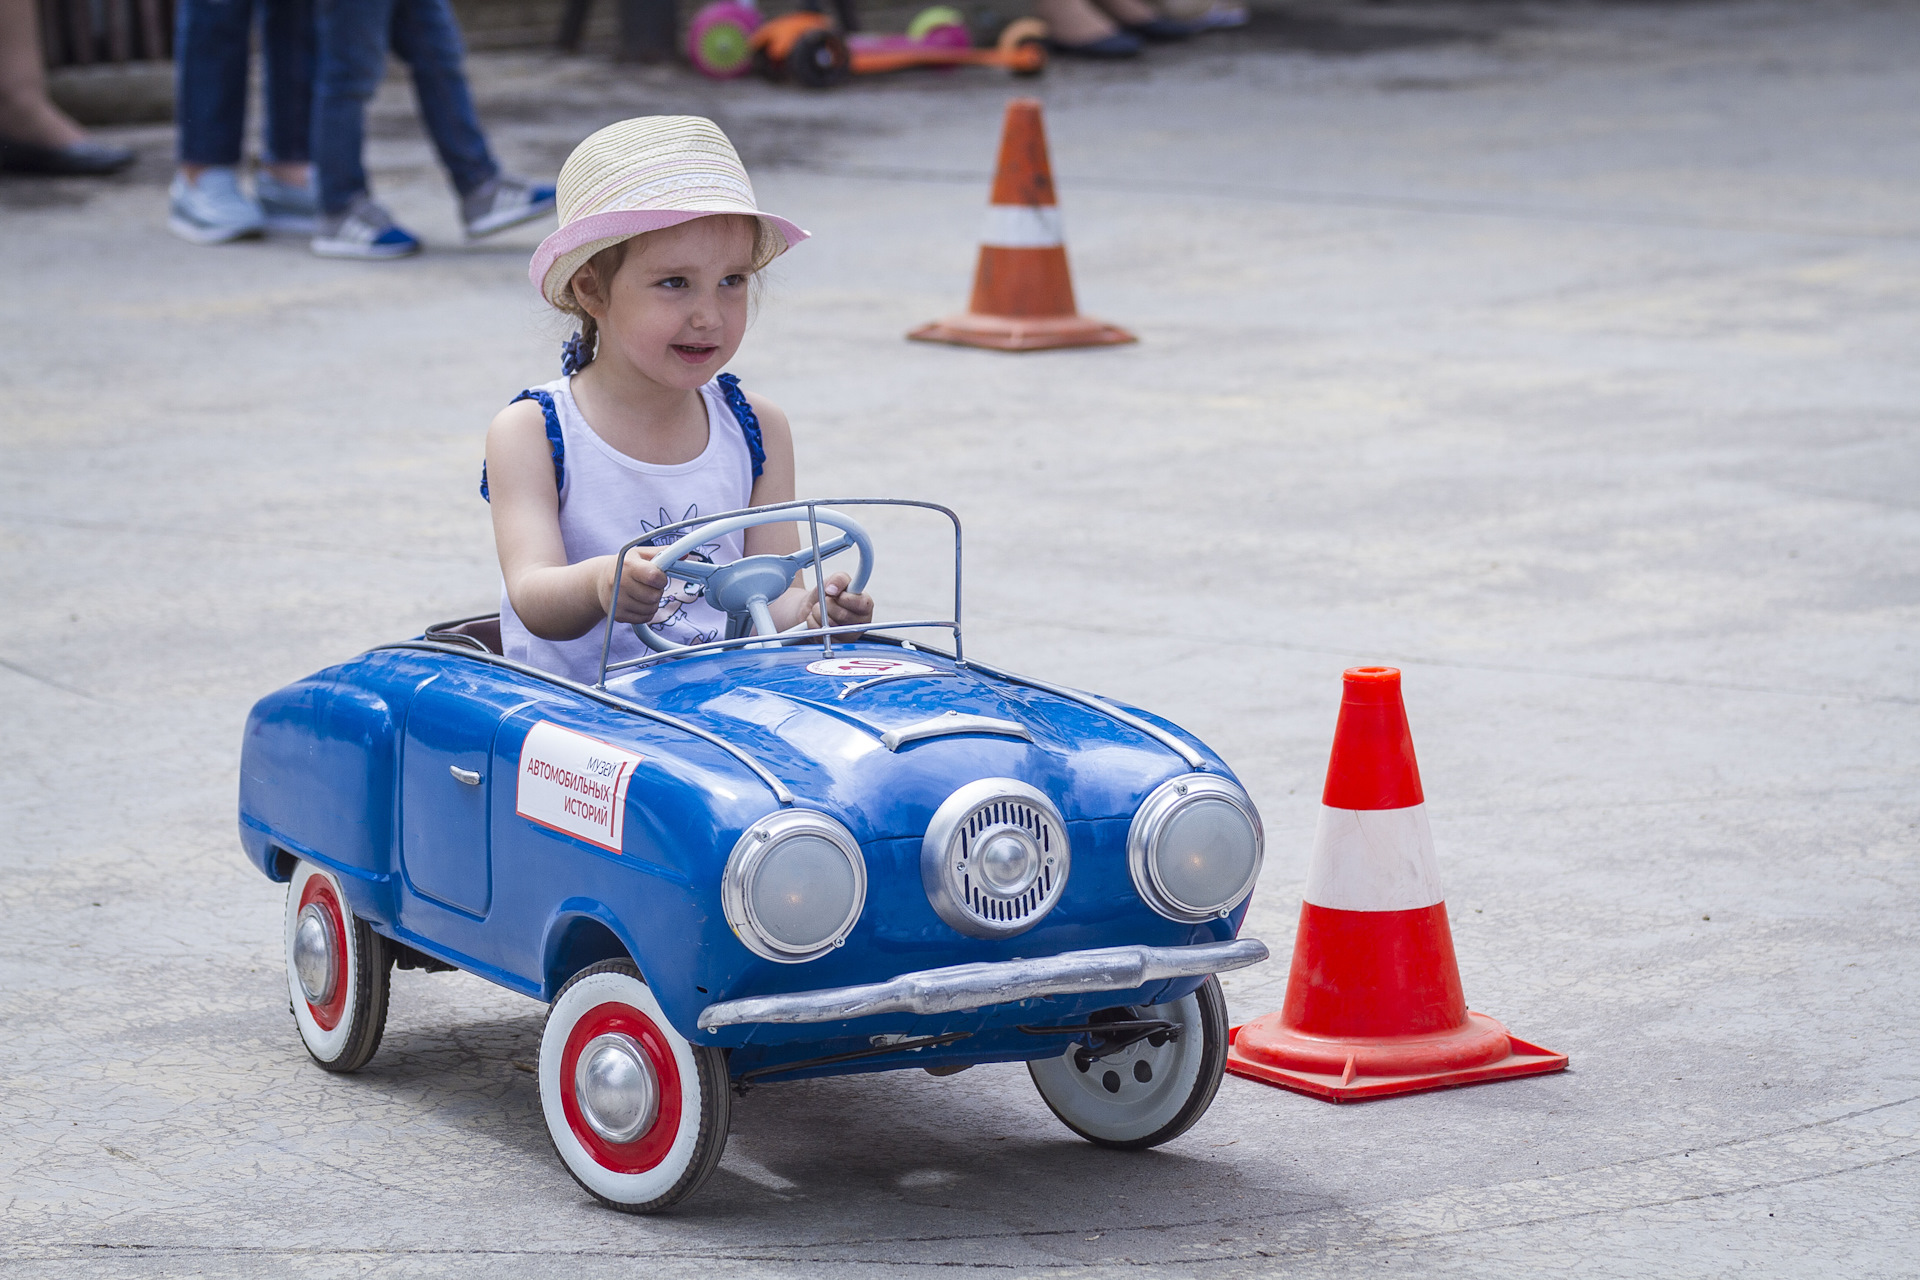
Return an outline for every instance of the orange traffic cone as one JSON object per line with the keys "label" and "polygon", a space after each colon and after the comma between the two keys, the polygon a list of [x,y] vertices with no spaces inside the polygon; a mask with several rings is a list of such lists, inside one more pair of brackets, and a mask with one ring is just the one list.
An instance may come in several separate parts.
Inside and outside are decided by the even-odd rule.
{"label": "orange traffic cone", "polygon": [[1501,1023],[1466,1008],[1437,869],[1418,770],[1395,668],[1367,667],[1348,669],[1283,1009],[1233,1030],[1227,1071],[1338,1102],[1563,1070],[1568,1058],[1512,1037]]}
{"label": "orange traffic cone", "polygon": [[1120,344],[1137,341],[1132,333],[1077,314],[1041,117],[1041,104],[1035,99],[1016,99],[1008,105],[997,168],[968,312],[926,325],[908,333],[911,339],[1013,351]]}

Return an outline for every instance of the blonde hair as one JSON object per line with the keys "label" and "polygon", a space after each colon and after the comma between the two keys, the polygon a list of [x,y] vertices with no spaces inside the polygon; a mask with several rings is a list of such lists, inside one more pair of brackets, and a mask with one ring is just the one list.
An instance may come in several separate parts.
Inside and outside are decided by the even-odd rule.
{"label": "blonde hair", "polygon": [[[573,291],[573,280],[571,276],[560,289],[554,305],[563,314],[572,318],[576,327],[575,337],[569,344],[575,351],[575,369],[584,368],[598,353],[599,323],[579,302]],[[754,301],[758,300],[759,274],[787,247],[783,234],[763,219],[747,214],[710,214],[708,217],[751,221],[753,240],[750,272],[754,278]],[[574,273],[590,268],[604,285],[622,265],[629,250],[635,243],[658,232],[646,232],[622,240],[597,251]]]}

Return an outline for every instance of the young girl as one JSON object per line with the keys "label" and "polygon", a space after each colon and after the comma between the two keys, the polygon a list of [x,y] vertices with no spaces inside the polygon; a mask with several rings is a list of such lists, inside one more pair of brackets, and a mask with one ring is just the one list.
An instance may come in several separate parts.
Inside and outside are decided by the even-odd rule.
{"label": "young girl", "polygon": [[[763,397],[744,394],[724,369],[744,337],[754,274],[809,233],[757,208],[749,180],[728,138],[710,121],[695,117],[645,117],[602,128],[577,147],[559,177],[560,228],[536,251],[529,274],[549,303],[579,320],[579,331],[563,350],[563,377],[523,393],[491,423],[481,490],[489,498],[503,581],[501,632],[506,656],[587,684],[597,680],[619,546],[652,529],[688,518],[794,499],[794,456],[787,416]],[[688,645],[724,636],[725,616],[698,597],[699,588],[667,577],[650,563],[653,547],[628,554],[618,592],[617,624],[645,622],[670,641]],[[795,524],[775,524],[724,535],[700,552],[717,564],[760,553],[789,554],[802,545]],[[874,605],[841,572],[826,580],[828,625],[869,623]],[[770,606],[779,627],[818,626],[815,594],[797,583]],[[608,662],[647,652],[629,626],[616,625]]]}

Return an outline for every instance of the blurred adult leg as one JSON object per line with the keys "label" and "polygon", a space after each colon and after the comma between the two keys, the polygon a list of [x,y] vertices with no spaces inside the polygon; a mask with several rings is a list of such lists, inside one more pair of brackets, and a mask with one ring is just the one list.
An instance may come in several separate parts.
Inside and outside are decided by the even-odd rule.
{"label": "blurred adult leg", "polygon": [[93,142],[79,124],[60,110],[48,96],[36,0],[0,0],[0,171],[64,174],[109,173],[126,166],[136,157],[130,149]]}
{"label": "blurred adult leg", "polygon": [[391,48],[411,69],[420,114],[457,192],[467,197],[501,173],[477,119],[464,70],[464,41],[448,0],[393,0]]}
{"label": "blurred adult leg", "polygon": [[263,171],[255,176],[255,195],[268,229],[310,235],[317,229],[318,208],[309,160],[311,148],[316,52],[315,14],[312,0],[262,0],[262,20],[264,126],[263,131]]}
{"label": "blurred adult leg", "polygon": [[363,158],[366,107],[384,76],[395,0],[315,0],[317,48],[311,153],[317,197],[316,229],[310,247],[319,256],[374,260],[404,257],[420,251],[420,241],[394,223],[389,213],[370,196]]}
{"label": "blurred adult leg", "polygon": [[385,74],[390,27],[396,0],[315,0],[317,47],[310,154],[314,166],[319,208],[323,218],[341,215],[369,190],[362,157],[366,107]]}
{"label": "blurred adult leg", "polygon": [[[299,177],[304,178],[311,151],[317,49],[314,0],[265,0],[262,21],[265,120],[263,134],[267,161],[276,167],[297,167]],[[280,173],[282,180],[292,180],[296,174]]]}
{"label": "blurred adult leg", "polygon": [[502,173],[476,117],[464,69],[464,42],[448,0],[395,0],[392,42],[394,52],[411,66],[420,112],[458,194],[463,227],[470,238],[488,235],[545,215],[554,207],[554,188]]}
{"label": "blurred adult leg", "polygon": [[181,0],[176,14],[175,46],[177,149],[181,169],[190,182],[198,179],[201,170],[210,166],[236,167],[241,160],[248,81],[250,40],[255,10],[254,0]]}

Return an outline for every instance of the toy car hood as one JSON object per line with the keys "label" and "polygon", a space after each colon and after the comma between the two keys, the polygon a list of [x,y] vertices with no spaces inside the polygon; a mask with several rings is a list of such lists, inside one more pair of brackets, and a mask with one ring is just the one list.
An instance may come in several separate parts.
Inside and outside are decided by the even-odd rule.
{"label": "toy car hood", "polygon": [[[959,785],[984,776],[1018,777],[1059,800],[1069,821],[1131,817],[1144,788],[1185,771],[1188,764],[1172,751],[1084,704],[995,677],[927,651],[880,650],[900,657],[883,665],[919,670],[872,678],[827,673],[844,664],[820,660],[817,648],[687,658],[609,682],[609,690],[735,741],[802,797],[831,806],[863,840],[921,835],[927,816]],[[730,686],[715,693],[714,660],[729,667]],[[845,650],[873,661],[874,645]]]}

